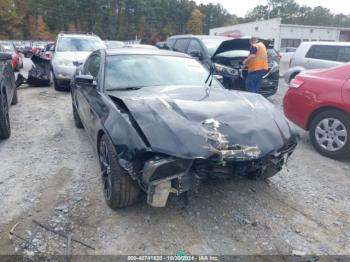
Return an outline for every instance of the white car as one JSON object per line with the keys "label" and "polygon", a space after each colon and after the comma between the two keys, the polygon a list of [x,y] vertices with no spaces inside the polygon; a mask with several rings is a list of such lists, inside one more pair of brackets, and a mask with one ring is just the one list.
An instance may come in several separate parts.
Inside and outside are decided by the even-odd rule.
{"label": "white car", "polygon": [[280,76],[282,76],[287,72],[289,68],[289,64],[293,55],[297,49],[298,48],[292,47],[286,47],[282,48],[278,51],[281,57],[280,62]]}
{"label": "white car", "polygon": [[106,47],[104,43],[98,36],[89,34],[74,34],[60,33],[58,36],[53,54],[52,61],[52,68],[54,87],[56,91],[69,90],[70,88],[70,82],[73,76],[76,71],[77,66],[81,65],[90,54],[93,51],[100,49],[105,49]]}
{"label": "white car", "polygon": [[289,84],[298,74],[306,70],[319,69],[324,69],[333,67],[341,65],[350,62],[350,42],[303,42],[298,48],[290,60],[290,66],[288,70],[284,75],[285,82]]}

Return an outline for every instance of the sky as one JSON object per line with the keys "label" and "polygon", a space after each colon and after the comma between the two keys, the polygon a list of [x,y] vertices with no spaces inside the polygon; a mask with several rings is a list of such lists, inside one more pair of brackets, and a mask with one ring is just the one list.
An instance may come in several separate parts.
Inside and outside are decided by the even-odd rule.
{"label": "sky", "polygon": [[[239,16],[244,16],[249,10],[253,9],[256,5],[265,4],[268,2],[265,0],[248,0],[244,1],[240,0],[194,0],[194,2],[207,4],[208,3],[212,3],[216,4],[219,3],[231,13],[235,14]],[[319,6],[319,5],[330,9],[334,13],[339,13],[350,14],[350,5],[347,0],[295,0],[300,5],[304,5],[312,7]]]}

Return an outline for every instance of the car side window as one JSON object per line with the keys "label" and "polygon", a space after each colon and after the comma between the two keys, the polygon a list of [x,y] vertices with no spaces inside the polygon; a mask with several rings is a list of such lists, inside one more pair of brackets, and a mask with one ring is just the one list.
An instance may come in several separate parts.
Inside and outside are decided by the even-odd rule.
{"label": "car side window", "polygon": [[191,40],[189,44],[189,45],[187,53],[190,54],[193,52],[199,52],[203,53],[203,51],[202,47],[199,42],[200,41],[195,40]]}
{"label": "car side window", "polygon": [[338,47],[337,46],[317,45],[313,45],[310,49],[306,55],[306,58],[309,58],[322,60],[337,61],[338,49]]}
{"label": "car side window", "polygon": [[341,46],[338,48],[338,52],[337,61],[342,62],[350,62],[350,46],[346,47],[348,46]]}
{"label": "car side window", "polygon": [[175,44],[173,50],[179,52],[185,53],[186,52],[189,41],[189,39],[178,39]]}
{"label": "car side window", "polygon": [[94,77],[98,79],[98,77],[100,66],[100,59],[101,59],[99,55],[93,55],[89,57],[89,58],[86,62],[84,66],[84,74],[93,76]]}
{"label": "car side window", "polygon": [[168,39],[166,45],[167,43],[167,46],[171,49],[173,49],[173,47],[176,41],[175,39]]}

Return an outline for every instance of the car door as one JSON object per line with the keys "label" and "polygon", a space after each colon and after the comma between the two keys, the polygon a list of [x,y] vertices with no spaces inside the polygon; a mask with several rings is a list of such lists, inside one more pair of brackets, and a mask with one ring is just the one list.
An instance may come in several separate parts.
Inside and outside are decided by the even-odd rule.
{"label": "car door", "polygon": [[338,51],[339,47],[334,45],[316,45],[318,44],[311,46],[305,57],[305,63],[303,66],[307,69],[317,69],[328,68],[336,66],[342,64],[337,61],[337,59]]}
{"label": "car door", "polygon": [[11,104],[15,89],[14,76],[13,68],[12,67],[12,61],[13,60],[10,59],[2,61],[3,65],[3,76],[2,74],[3,80],[3,84],[4,84],[6,89],[7,99],[9,105]]}
{"label": "car door", "polygon": [[101,55],[98,53],[93,53],[87,60],[83,67],[82,74],[85,75],[91,75],[94,79],[94,84],[88,84],[76,83],[76,94],[77,108],[82,121],[86,130],[90,136],[94,136],[94,126],[96,125],[97,117],[96,113],[94,108],[99,101],[100,97],[100,87],[101,79],[100,75],[101,61]]}
{"label": "car door", "polygon": [[349,78],[345,83],[342,89],[342,96],[343,102],[348,109],[350,113],[350,76],[349,74]]}

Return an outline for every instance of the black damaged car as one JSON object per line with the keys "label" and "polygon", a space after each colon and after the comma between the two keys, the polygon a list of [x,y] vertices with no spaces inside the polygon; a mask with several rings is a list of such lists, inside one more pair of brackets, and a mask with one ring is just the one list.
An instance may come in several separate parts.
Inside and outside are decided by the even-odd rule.
{"label": "black damaged car", "polygon": [[297,133],[295,128],[270,102],[260,95],[226,89],[196,60],[182,53],[160,50],[136,49],[102,50],[93,52],[77,72],[71,83],[71,90],[74,120],[77,127],[86,129],[99,156],[105,198],[109,206],[114,209],[131,205],[136,201],[141,189],[146,192],[148,204],[155,207],[164,207],[170,193],[180,195],[196,187],[203,181],[213,178],[229,178],[235,176],[251,178],[270,178],[281,170],[287,157],[292,153],[297,143]]}

